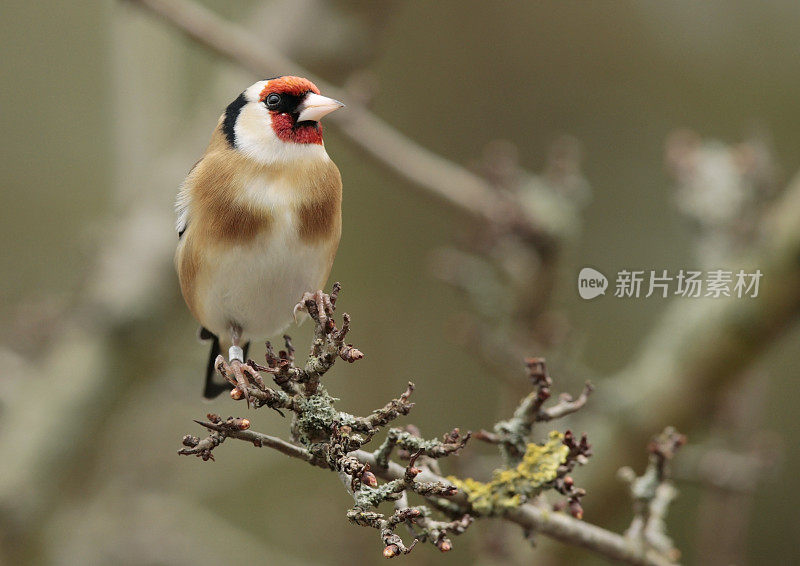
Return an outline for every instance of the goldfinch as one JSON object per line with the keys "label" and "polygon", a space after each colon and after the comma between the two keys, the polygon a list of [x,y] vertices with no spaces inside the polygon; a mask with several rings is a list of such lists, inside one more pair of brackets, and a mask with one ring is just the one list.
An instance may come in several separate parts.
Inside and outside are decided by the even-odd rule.
{"label": "goldfinch", "polygon": [[[342,186],[340,172],[324,149],[320,119],[344,104],[321,95],[315,84],[301,77],[282,76],[255,82],[228,105],[218,122],[205,153],[190,171],[179,190],[176,202],[178,243],[175,262],[182,294],[192,314],[201,323],[201,338],[212,340],[205,385],[205,396],[211,399],[227,388],[213,379],[217,356],[227,347],[230,366],[221,360],[244,395],[247,382],[261,377],[244,362],[250,340],[267,338],[283,331],[302,308],[297,300],[323,287],[328,277],[340,239]],[[314,296],[319,303],[326,298],[318,291]]]}

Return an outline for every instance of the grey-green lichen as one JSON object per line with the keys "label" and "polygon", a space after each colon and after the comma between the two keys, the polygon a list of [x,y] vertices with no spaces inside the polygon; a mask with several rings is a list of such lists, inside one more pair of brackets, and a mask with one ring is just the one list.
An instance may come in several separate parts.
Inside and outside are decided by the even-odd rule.
{"label": "grey-green lichen", "polygon": [[328,394],[321,386],[315,394],[301,400],[295,415],[294,427],[299,440],[302,444],[307,446],[322,439],[328,438],[331,432],[331,426],[336,420],[338,412],[333,405],[336,399]]}
{"label": "grey-green lichen", "polygon": [[376,507],[384,501],[392,501],[400,498],[406,487],[405,483],[403,479],[397,479],[385,483],[376,487],[361,485],[359,490],[354,495],[356,501],[354,507],[364,510]]}
{"label": "grey-green lichen", "polygon": [[449,475],[447,479],[466,495],[474,513],[481,515],[496,515],[517,507],[533,496],[539,493],[545,485],[556,479],[559,467],[567,460],[569,449],[563,442],[563,435],[556,431],[552,431],[547,442],[542,445],[529,443],[522,459],[516,467],[509,469],[498,469],[493,472],[491,481],[484,483],[470,478],[460,479]]}

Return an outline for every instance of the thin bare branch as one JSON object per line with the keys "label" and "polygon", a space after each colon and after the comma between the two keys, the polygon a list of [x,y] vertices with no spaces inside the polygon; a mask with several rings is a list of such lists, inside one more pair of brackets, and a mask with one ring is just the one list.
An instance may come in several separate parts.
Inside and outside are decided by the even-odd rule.
{"label": "thin bare branch", "polygon": [[[246,429],[235,429],[227,427],[217,423],[196,421],[200,424],[208,429],[222,434],[226,437],[250,442],[257,447],[266,447],[271,448],[293,458],[296,458],[321,467],[328,467],[312,456],[310,452],[303,448],[285,441],[277,437]],[[200,441],[193,446],[179,450],[179,454],[200,454],[201,450],[205,448],[208,444],[200,445],[204,441]]]}

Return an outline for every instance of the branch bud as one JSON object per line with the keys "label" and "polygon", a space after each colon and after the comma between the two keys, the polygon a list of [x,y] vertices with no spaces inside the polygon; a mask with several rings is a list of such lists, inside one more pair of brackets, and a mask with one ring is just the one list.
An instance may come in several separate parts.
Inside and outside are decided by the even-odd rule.
{"label": "branch bud", "polygon": [[392,558],[400,554],[400,548],[395,544],[390,544],[385,547],[383,551],[384,558]]}
{"label": "branch bud", "polygon": [[373,488],[377,487],[378,484],[376,476],[370,471],[366,471],[361,475],[360,480],[361,482],[366,485]]}
{"label": "branch bud", "polygon": [[452,548],[452,544],[450,540],[446,538],[444,538],[435,543],[438,548],[441,552],[447,552],[451,550]]}
{"label": "branch bud", "polygon": [[571,515],[577,519],[581,520],[583,517],[583,510],[581,505],[578,499],[571,499],[569,503],[569,507]]}

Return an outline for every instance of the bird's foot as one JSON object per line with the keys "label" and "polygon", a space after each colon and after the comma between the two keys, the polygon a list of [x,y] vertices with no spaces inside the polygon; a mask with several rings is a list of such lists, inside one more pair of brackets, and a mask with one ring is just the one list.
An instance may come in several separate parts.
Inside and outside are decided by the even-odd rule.
{"label": "bird's foot", "polygon": [[250,400],[249,387],[254,386],[262,390],[266,390],[266,386],[260,374],[252,367],[237,359],[226,362],[223,356],[219,355],[215,361],[215,367],[222,377],[235,387],[231,392],[231,397],[236,400],[245,398],[248,408],[250,407]]}
{"label": "bird's foot", "polygon": [[335,308],[335,303],[338,292],[338,284],[335,284],[333,289],[330,295],[320,290],[313,292],[305,292],[300,302],[296,304],[293,310],[293,315],[297,323],[297,312],[307,312],[312,318],[317,319],[323,328],[328,328],[328,322],[333,320],[332,319]]}

